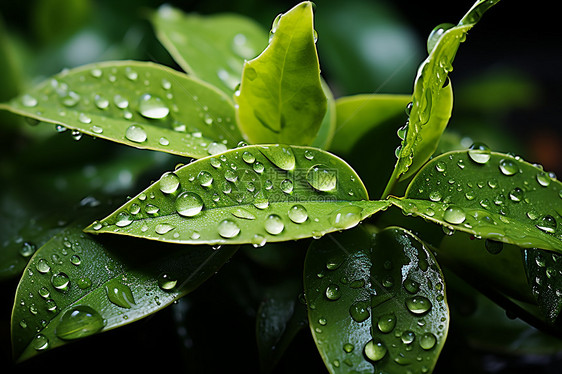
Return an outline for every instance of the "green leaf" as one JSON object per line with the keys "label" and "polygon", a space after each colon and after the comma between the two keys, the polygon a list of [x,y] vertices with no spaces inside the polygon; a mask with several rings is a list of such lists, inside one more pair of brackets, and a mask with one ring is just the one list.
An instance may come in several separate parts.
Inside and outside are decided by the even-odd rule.
{"label": "green leaf", "polygon": [[354,147],[357,142],[365,136],[368,132],[387,121],[392,120],[398,124],[403,122],[406,117],[405,111],[407,105],[411,100],[411,96],[407,95],[367,94],[342,97],[336,100],[336,115],[337,115],[335,136],[330,149],[339,154],[348,154]]}
{"label": "green leaf", "polygon": [[530,284],[538,305],[546,317],[547,321],[552,324],[556,323],[562,310],[562,255],[555,253],[551,253],[536,249],[526,249],[523,254],[525,262],[525,268],[529,284]]}
{"label": "green leaf", "polygon": [[311,2],[304,2],[297,5],[286,13],[277,17],[273,23],[271,41],[267,48],[256,58],[245,63],[240,90],[235,96],[237,107],[236,113],[239,126],[250,143],[284,143],[298,145],[311,145],[326,113],[327,99],[322,87],[319,64],[315,42],[316,37],[313,25],[313,7]]}
{"label": "green leaf", "polygon": [[314,147],[329,150],[335,135],[336,129],[336,115],[337,111],[336,105],[336,101],[330,88],[326,82],[322,79],[322,84],[327,101],[327,109],[319,129],[311,145]]}
{"label": "green leaf", "polygon": [[440,224],[451,230],[464,231],[480,237],[516,245],[523,248],[540,248],[562,252],[562,225],[558,223],[562,216],[562,184],[539,166],[530,164],[518,157],[482,150],[475,149],[447,153],[433,159],[423,167],[410,183],[403,199],[391,198],[392,202],[401,208],[407,214],[412,214]]}
{"label": "green leaf", "polygon": [[353,227],[366,218],[390,205],[390,201],[369,201],[364,185],[354,171],[341,159],[324,151],[307,147],[270,145],[241,147],[216,156],[202,159],[165,174],[160,179],[109,216],[87,228],[90,233],[113,233],[169,242],[197,244],[252,244],[260,246],[266,243],[321,236],[326,233]]}
{"label": "green leaf", "polygon": [[63,72],[40,84],[30,91],[6,104],[0,104],[0,109],[4,109],[45,122],[51,122],[82,133],[144,149],[148,149],[197,158],[203,157],[237,145],[241,138],[235,123],[234,107],[228,97],[209,84],[160,65],[147,62],[118,61],[92,64]]}
{"label": "green leaf", "polygon": [[187,14],[169,5],[162,5],[150,18],[159,39],[175,60],[186,72],[214,85],[229,95],[233,94],[235,87],[240,83],[244,61],[254,58],[267,46],[267,31],[251,19],[235,14],[220,14],[205,16],[194,14]]}
{"label": "green leaf", "polygon": [[388,228],[377,234],[371,234],[360,227],[337,235],[330,235],[312,244],[305,260],[305,293],[308,304],[310,327],[318,349],[330,373],[348,372],[350,368],[360,373],[384,372],[401,373],[410,370],[414,372],[431,372],[445,341],[448,329],[448,308],[446,303],[443,276],[431,253],[420,240],[402,228]]}
{"label": "green leaf", "polygon": [[489,1],[479,0],[462,19],[456,27],[450,24],[441,24],[434,29],[428,39],[428,48],[429,56],[420,66],[414,84],[412,103],[409,119],[408,128],[393,175],[388,183],[387,192],[398,179],[406,179],[419,169],[429,158],[437,147],[440,135],[446,126],[452,110],[452,92],[448,78],[448,74],[452,69],[452,63],[461,42],[465,41],[467,32],[478,22],[485,11],[500,0]]}
{"label": "green leaf", "polygon": [[114,238],[101,241],[82,232],[83,223],[76,222],[56,235],[37,251],[29,263],[17,289],[12,316],[12,336],[15,359],[22,361],[46,351],[85,337],[122,326],[147,316],[165,307],[182,296],[192,291],[216,272],[236,251],[237,247],[227,246],[216,251],[209,247],[198,247],[182,248],[159,243],[133,242],[126,238]]}

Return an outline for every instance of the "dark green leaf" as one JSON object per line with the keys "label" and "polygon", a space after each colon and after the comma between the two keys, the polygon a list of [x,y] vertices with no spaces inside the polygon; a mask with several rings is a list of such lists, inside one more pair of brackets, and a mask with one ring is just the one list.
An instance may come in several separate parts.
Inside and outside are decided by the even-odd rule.
{"label": "dark green leaf", "polygon": [[527,274],[528,280],[539,307],[543,312],[547,321],[553,324],[557,321],[562,310],[562,255],[555,253],[551,253],[536,249],[528,249],[524,250],[525,268]]}
{"label": "dark green leaf", "polygon": [[271,41],[267,48],[256,58],[245,63],[240,90],[235,96],[238,123],[247,140],[252,143],[284,143],[298,145],[311,145],[325,116],[327,105],[327,99],[322,87],[319,64],[315,42],[315,32],[313,26],[313,8],[311,2],[304,2],[297,5],[286,13],[277,17],[273,23]]}
{"label": "dark green leaf", "polygon": [[375,235],[359,228],[336,235],[330,235],[312,244],[305,262],[305,294],[308,302],[310,327],[319,350],[330,373],[347,372],[351,369],[360,373],[382,372],[401,373],[410,370],[414,372],[431,372],[445,341],[448,329],[448,308],[445,299],[444,281],[440,270],[431,253],[421,241],[405,230],[398,228],[388,228]]}
{"label": "dark green leaf", "polygon": [[146,62],[120,61],[93,64],[63,72],[40,84],[30,91],[6,104],[0,104],[0,109],[4,109],[42,121],[58,124],[78,132],[144,149],[150,149],[185,156],[200,158],[236,146],[241,138],[235,123],[234,107],[228,97],[209,84],[160,65]]}
{"label": "dark green leaf", "polygon": [[485,238],[512,244],[525,248],[539,248],[557,251],[562,251],[562,225],[558,223],[562,218],[562,184],[539,166],[530,164],[517,157],[475,149],[468,151],[449,152],[433,159],[421,169],[411,182],[403,199],[392,198],[393,203],[402,208],[405,213],[419,216],[442,225],[451,230],[455,229]]}
{"label": "dark green leaf", "polygon": [[267,46],[267,31],[251,19],[235,14],[219,14],[207,16],[203,16],[196,14],[187,14],[169,5],[162,5],[158,10],[152,14],[151,20],[155,28],[157,36],[179,65],[187,72],[214,85],[231,96],[236,86],[240,83],[244,61],[254,58]]}
{"label": "dark green leaf", "polygon": [[159,180],[104,219],[89,226],[86,230],[91,233],[109,233],[133,236],[168,242],[198,244],[251,244],[260,246],[266,243],[321,236],[326,233],[351,228],[366,218],[390,205],[390,201],[369,201],[364,185],[354,171],[342,159],[316,148],[278,145],[240,147],[216,156],[202,159],[165,174]]}

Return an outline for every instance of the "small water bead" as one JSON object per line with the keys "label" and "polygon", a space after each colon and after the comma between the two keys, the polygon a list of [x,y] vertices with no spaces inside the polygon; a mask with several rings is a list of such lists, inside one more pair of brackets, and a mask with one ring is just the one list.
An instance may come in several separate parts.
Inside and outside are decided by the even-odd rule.
{"label": "small water bead", "polygon": [[340,287],[336,284],[331,284],[326,288],[325,293],[325,295],[328,299],[333,301],[338,300],[341,296],[341,291]]}
{"label": "small water bead", "polygon": [[193,192],[183,191],[176,199],[175,204],[175,208],[178,214],[185,217],[191,217],[195,216],[200,213],[204,205],[203,201],[200,196]]}
{"label": "small water bead", "polygon": [[436,345],[437,339],[434,334],[430,332],[426,332],[420,337],[419,342],[420,347],[425,350],[429,350],[433,348]]}
{"label": "small water bead", "polygon": [[46,336],[42,334],[37,334],[33,339],[31,343],[31,345],[35,350],[40,351],[46,350],[49,346],[49,340]]}
{"label": "small water bead", "polygon": [[58,124],[54,126],[56,127],[55,128],[56,132],[61,133],[66,132],[68,129],[66,127],[59,124]]}
{"label": "small water bead", "polygon": [[377,326],[380,332],[385,333],[389,333],[394,330],[397,321],[396,316],[395,314],[391,312],[380,317],[377,323]]}
{"label": "small water bead", "polygon": [[77,141],[81,140],[82,134],[80,131],[76,130],[72,130],[71,133],[72,138]]}
{"label": "small water bead", "polygon": [[41,287],[38,292],[41,297],[45,299],[48,299],[50,295],[50,291],[45,287]]}
{"label": "small water bead", "polygon": [[70,257],[70,261],[73,265],[78,266],[81,264],[81,258],[77,255],[73,255]]}
{"label": "small water bead", "polygon": [[370,317],[370,314],[368,302],[364,301],[359,301],[352,304],[349,310],[349,312],[354,321],[360,323],[366,320]]}
{"label": "small water bead", "polygon": [[127,128],[127,129],[125,133],[125,137],[129,140],[136,143],[142,143],[146,141],[148,136],[146,132],[141,125],[132,125]]}
{"label": "small water bead", "polygon": [[511,176],[514,175],[520,171],[520,170],[515,160],[509,159],[501,159],[499,163],[499,168],[502,173],[507,176]]}
{"label": "small water bead", "polygon": [[332,222],[333,226],[337,228],[344,229],[355,227],[361,220],[362,216],[362,208],[355,206],[345,206],[334,213],[332,218]]}
{"label": "small water bead", "polygon": [[165,118],[169,114],[170,110],[162,101],[159,97],[153,96],[150,94],[143,94],[139,100],[139,111],[141,115],[147,118],[154,119],[160,119]]}
{"label": "small water bead", "polygon": [[486,145],[482,143],[475,143],[470,146],[468,153],[469,158],[473,161],[479,164],[486,164],[490,160],[491,156],[491,152],[490,148]]}
{"label": "small water bead", "polygon": [[64,313],[60,319],[55,329],[56,336],[64,340],[73,340],[83,338],[94,334],[102,330],[105,325],[105,321],[97,311],[90,307],[85,305],[80,305],[72,308]]}
{"label": "small water bead", "polygon": [[226,145],[222,143],[215,142],[211,142],[208,146],[207,149],[207,153],[208,151],[209,155],[214,155],[219,154],[224,152],[228,149]]}
{"label": "small water bead", "polygon": [[429,54],[430,54],[439,41],[443,34],[448,30],[454,27],[454,25],[450,23],[442,23],[435,27],[431,32],[428,37],[427,42],[427,50]]}
{"label": "small water bead", "polygon": [[172,172],[168,172],[164,174],[163,175],[159,182],[159,188],[163,193],[167,194],[171,194],[177,191],[180,185],[180,180],[178,176],[174,173]]}
{"label": "small water bead", "polygon": [[299,204],[295,205],[294,205],[289,209],[288,214],[289,219],[294,222],[299,224],[305,222],[308,218],[308,213],[306,209],[303,205]]}
{"label": "small water bead", "polygon": [[97,108],[102,109],[107,109],[109,106],[109,100],[106,98],[98,94],[96,94],[94,98],[94,102]]}
{"label": "small water bead", "polygon": [[421,315],[426,313],[432,308],[432,304],[430,300],[422,296],[415,296],[406,299],[405,304],[409,311],[415,314]]}
{"label": "small water bead", "polygon": [[263,197],[259,197],[254,200],[254,206],[257,208],[262,210],[268,208],[269,206],[269,201],[267,198]]}
{"label": "small water bead", "polygon": [[438,190],[433,190],[435,191],[431,191],[429,195],[429,199],[434,202],[437,202],[441,200],[442,199],[442,195],[441,194]]}
{"label": "small water bead", "polygon": [[49,272],[51,268],[50,267],[46,260],[42,259],[39,259],[36,265],[36,270],[43,274],[44,274]]}
{"label": "small water bead", "polygon": [[397,130],[397,136],[402,140],[404,140],[405,139],[408,127],[408,125],[405,125],[401,127]]}
{"label": "small water bead", "polygon": [[261,162],[257,161],[253,164],[253,168],[255,172],[260,174],[264,171],[265,167]]}
{"label": "small water bead", "polygon": [[118,213],[116,218],[115,225],[119,227],[125,227],[129,225],[133,222],[133,219],[129,212],[125,211],[123,211]]}
{"label": "small water bead", "polygon": [[466,219],[466,215],[463,209],[459,207],[455,206],[449,206],[445,211],[443,217],[444,220],[449,223],[454,224],[459,224],[463,223]]}
{"label": "small water bead", "polygon": [[347,343],[343,345],[343,350],[347,353],[351,353],[354,349],[355,348],[353,344],[349,343]]}
{"label": "small water bead", "polygon": [[91,75],[96,78],[100,78],[101,77],[103,73],[101,69],[97,68],[95,68],[90,71],[90,73]]}
{"label": "small water bead", "polygon": [[24,242],[21,247],[19,252],[21,256],[25,257],[29,257],[34,254],[37,248],[35,244],[31,242]]}
{"label": "small water bead", "polygon": [[138,77],[138,73],[130,68],[131,67],[127,67],[125,70],[125,74],[128,79],[132,81],[136,81]]}
{"label": "small water bead", "polygon": [[233,238],[237,236],[240,232],[240,229],[238,225],[233,221],[229,219],[224,219],[226,220],[221,221],[218,226],[218,234],[224,238]]}
{"label": "small water bead", "polygon": [[168,90],[172,87],[171,82],[164,78],[161,81],[161,85],[163,89]]}
{"label": "small water bead", "polygon": [[378,340],[371,340],[364,346],[364,353],[367,358],[372,361],[378,361],[382,359],[387,354],[387,349],[383,342]]}
{"label": "small water bead", "polygon": [[259,234],[255,234],[251,240],[251,243],[255,249],[256,248],[262,247],[266,244],[267,240],[265,237]]}
{"label": "small water bead", "polygon": [[543,187],[548,187],[550,184],[551,179],[547,173],[545,172],[539,172],[538,174],[537,172],[536,178],[537,182]]}
{"label": "small water bead", "polygon": [[280,216],[279,216],[275,214],[270,214],[266,219],[264,225],[265,230],[270,234],[273,235],[277,235],[281,233],[284,229],[284,225],[283,221]]}
{"label": "small water bead", "polygon": [[95,133],[96,134],[102,134],[103,132],[103,128],[102,128],[98,126],[94,125],[91,127],[91,131]]}
{"label": "small water bead", "polygon": [[410,278],[406,278],[403,283],[403,287],[407,290],[406,291],[412,294],[419,292],[420,286],[420,284],[416,281]]}
{"label": "small water bead", "polygon": [[197,179],[199,183],[202,187],[208,187],[212,185],[213,179],[212,175],[208,172],[206,171],[202,171],[198,174]]}
{"label": "small water bead", "polygon": [[211,158],[210,161],[211,166],[216,169],[220,168],[221,167],[221,163],[219,159],[215,158]]}
{"label": "small water bead", "polygon": [[251,164],[255,162],[255,157],[251,152],[245,151],[242,156],[243,159],[245,163]]}
{"label": "small water bead", "polygon": [[152,204],[148,204],[145,206],[145,210],[147,214],[156,214],[159,212],[160,208]]}
{"label": "small water bead", "polygon": [[413,331],[407,330],[401,334],[401,339],[404,344],[412,344],[415,339],[415,334]]}
{"label": "small water bead", "polygon": [[442,161],[438,161],[435,167],[438,172],[444,172],[446,169],[446,163]]}
{"label": "small water bead", "polygon": [[64,106],[69,107],[73,107],[77,105],[81,98],[80,95],[73,91],[68,91],[61,97],[61,101]]}
{"label": "small water bead", "polygon": [[91,285],[92,283],[90,279],[86,277],[82,277],[78,279],[77,284],[80,289],[85,290],[83,289],[88,289]]}
{"label": "small water bead", "polygon": [[238,178],[238,176],[234,170],[230,169],[228,169],[227,171],[226,169],[224,176],[227,181],[232,182],[236,182]]}
{"label": "small water bead", "polygon": [[554,217],[550,215],[545,215],[538,221],[540,222],[536,224],[536,227],[545,232],[551,234],[555,233],[557,225],[557,223]]}
{"label": "small water bead", "polygon": [[255,215],[253,214],[249,211],[243,208],[236,208],[236,209],[232,211],[232,215],[238,218],[250,220],[252,220],[256,219]]}
{"label": "small water bead", "polygon": [[55,289],[60,290],[58,291],[63,291],[67,290],[70,284],[70,280],[68,276],[68,275],[63,272],[59,272],[52,275],[51,279],[51,283]]}
{"label": "small water bead", "polygon": [[117,107],[121,109],[125,109],[129,106],[129,102],[127,98],[126,98],[121,95],[117,94],[113,97],[113,102]]}
{"label": "small water bead", "polygon": [[307,173],[306,178],[309,184],[315,189],[319,191],[327,192],[332,191],[336,189],[337,181],[337,170],[328,167],[324,165],[319,164],[310,168]]}
{"label": "small water bead", "polygon": [[175,227],[169,224],[165,223],[158,223],[155,228],[155,232],[160,235],[163,235],[169,232],[175,228]]}
{"label": "small water bead", "polygon": [[177,280],[175,279],[169,278],[171,277],[167,274],[162,274],[158,279],[158,284],[160,289],[167,291],[169,291],[173,289],[177,284]]}
{"label": "small water bead", "polygon": [[281,181],[280,186],[281,190],[285,193],[288,194],[292,193],[293,189],[293,183],[292,181],[288,179],[283,179],[285,180]]}

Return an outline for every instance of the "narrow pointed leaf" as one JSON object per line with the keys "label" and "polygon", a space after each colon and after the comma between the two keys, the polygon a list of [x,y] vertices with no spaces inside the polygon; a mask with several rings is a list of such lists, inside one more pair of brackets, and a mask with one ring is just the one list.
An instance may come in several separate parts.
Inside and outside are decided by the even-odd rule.
{"label": "narrow pointed leaf", "polygon": [[158,38],[179,65],[188,73],[212,84],[231,96],[241,80],[244,61],[254,58],[267,46],[267,31],[253,20],[237,14],[219,14],[204,16],[197,14],[187,14],[178,9],[166,4],[161,6],[150,17]]}
{"label": "narrow pointed leaf", "polygon": [[523,248],[540,248],[562,252],[562,184],[539,166],[530,164],[517,157],[477,149],[468,151],[459,151],[447,153],[433,159],[421,169],[411,182],[403,199],[392,198],[393,203],[402,208],[405,213],[420,216],[449,228],[470,233],[477,236],[516,245]]}
{"label": "narrow pointed leaf", "polygon": [[235,96],[237,118],[239,126],[250,143],[283,143],[299,145],[310,145],[319,129],[326,112],[327,100],[322,87],[319,64],[315,42],[315,32],[313,26],[313,7],[311,2],[302,2],[278,18],[273,22],[271,41],[267,48],[256,58],[245,63],[240,90]]}
{"label": "narrow pointed leaf", "polygon": [[428,48],[429,56],[419,67],[413,90],[412,106],[410,114],[408,128],[395,169],[389,185],[393,184],[397,179],[405,179],[410,176],[422,166],[429,158],[437,147],[440,136],[446,126],[452,110],[452,92],[448,78],[448,73],[453,69],[452,64],[460,43],[464,41],[468,32],[480,19],[486,10],[500,0],[491,1],[479,0],[475,4],[457,25],[445,24],[439,25],[433,30],[428,39]]}
{"label": "narrow pointed leaf", "polygon": [[38,250],[29,263],[17,289],[12,316],[12,336],[15,360],[22,361],[44,352],[71,342],[139,320],[167,306],[182,296],[192,291],[217,271],[236,251],[236,247],[228,246],[216,251],[209,247],[197,247],[183,248],[156,243],[149,245],[145,242],[137,243],[125,238],[113,238],[101,241],[82,232],[83,223],[75,223],[59,233]]}
{"label": "narrow pointed leaf", "polygon": [[121,61],[99,63],[65,71],[40,84],[21,96],[5,104],[0,104],[0,108],[41,121],[58,124],[78,132],[139,148],[155,150],[189,157],[200,158],[237,145],[242,138],[235,124],[234,108],[228,97],[209,84],[160,65],[146,62]]}
{"label": "narrow pointed leaf", "polygon": [[330,373],[347,373],[351,368],[359,373],[386,372],[390,373],[417,372],[431,372],[446,339],[449,319],[442,274],[430,251],[413,235],[401,228],[388,228],[375,235],[359,228],[342,233],[330,235],[312,244],[305,260],[305,293],[309,309],[309,324],[318,349]]}
{"label": "narrow pointed leaf", "polygon": [[216,156],[202,159],[165,174],[156,182],[106,218],[89,226],[86,231],[93,233],[109,233],[134,236],[175,243],[206,244],[232,243],[262,245],[266,243],[320,236],[328,232],[343,230],[354,226],[367,217],[389,206],[390,201],[369,201],[364,185],[356,174],[343,160],[322,150],[306,147],[271,145],[267,146],[249,146],[235,149]]}

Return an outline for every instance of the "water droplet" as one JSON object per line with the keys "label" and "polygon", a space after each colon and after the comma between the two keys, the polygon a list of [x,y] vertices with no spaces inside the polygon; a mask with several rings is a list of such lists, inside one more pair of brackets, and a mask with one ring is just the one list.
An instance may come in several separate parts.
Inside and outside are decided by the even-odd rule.
{"label": "water droplet", "polygon": [[169,232],[175,228],[175,227],[169,224],[165,223],[158,223],[155,228],[155,232],[160,235],[163,235]]}
{"label": "water droplet", "polygon": [[212,175],[208,172],[206,171],[202,171],[198,174],[197,179],[199,183],[202,187],[208,187],[212,185],[213,179]]}
{"label": "water droplet", "polygon": [[131,67],[127,67],[125,70],[125,74],[128,79],[132,81],[133,81],[137,80],[138,76],[138,73],[130,68]]}
{"label": "water droplet", "polygon": [[146,213],[150,214],[154,214],[158,213],[160,209],[156,206],[152,204],[147,204],[145,207],[145,209]]}
{"label": "water droplet", "polygon": [[73,255],[70,257],[70,261],[73,265],[78,266],[81,264],[81,258],[77,255]]}
{"label": "water droplet", "polygon": [[51,279],[51,283],[55,289],[62,291],[66,291],[68,288],[70,284],[70,280],[68,276],[64,272],[60,272],[52,275]]}
{"label": "water droplet", "polygon": [[77,284],[79,288],[83,290],[89,288],[91,285],[92,284],[90,279],[86,277],[81,277],[83,278],[78,279]]}
{"label": "water droplet", "polygon": [[126,109],[129,105],[129,101],[124,97],[118,94],[113,97],[113,101],[116,106],[121,109]]}
{"label": "water droplet", "polygon": [[306,175],[306,178],[308,182],[314,189],[325,192],[332,191],[336,188],[337,182],[337,170],[328,167],[324,165],[315,165],[309,169]]}
{"label": "water droplet", "polygon": [[405,139],[408,127],[408,124],[405,125],[401,127],[397,130],[397,136],[402,140],[404,140]]}
{"label": "water droplet", "polygon": [[168,115],[170,111],[168,107],[163,103],[161,99],[155,96],[149,94],[145,94],[140,97],[139,102],[139,111],[141,115],[147,118],[154,119],[160,119],[164,118]]}
{"label": "water droplet", "polygon": [[227,181],[232,182],[236,182],[238,178],[238,177],[235,171],[231,169],[227,169],[229,170],[226,170],[224,176]]}
{"label": "water droplet", "polygon": [[426,332],[420,337],[419,342],[420,347],[425,350],[429,350],[433,348],[436,344],[437,340],[435,336],[435,335],[430,332]]}
{"label": "water droplet", "polygon": [[46,336],[42,334],[37,334],[34,338],[31,343],[32,346],[35,350],[40,351],[45,350],[48,348],[49,344],[49,340]]}
{"label": "water droplet", "polygon": [[251,152],[245,151],[242,156],[243,159],[246,163],[251,164],[255,162],[255,158],[253,154]]}
{"label": "water droplet", "polygon": [[541,186],[546,187],[550,185],[551,178],[550,180],[550,178],[546,172],[539,172],[538,174],[537,172],[536,179],[537,181]]}
{"label": "water droplet", "polygon": [[368,319],[370,315],[368,302],[364,301],[359,301],[352,304],[349,310],[349,312],[354,321],[360,323]]}
{"label": "water droplet", "polygon": [[509,196],[510,200],[517,203],[523,200],[524,198],[524,192],[521,188],[517,187],[510,192]]}
{"label": "water droplet", "polygon": [[203,201],[200,196],[192,192],[183,191],[177,198],[175,202],[175,208],[178,214],[185,217],[192,217],[200,213],[204,206]]}
{"label": "water droplet", "polygon": [[347,353],[351,353],[354,349],[355,348],[353,344],[349,343],[347,343],[343,345],[343,350]]}
{"label": "water droplet", "polygon": [[407,330],[401,334],[401,339],[404,344],[411,344],[415,339],[415,334],[413,331]]}
{"label": "water droplet", "polygon": [[177,280],[173,279],[167,274],[163,274],[158,278],[158,283],[159,287],[163,290],[168,291],[172,290],[177,284]]}
{"label": "water droplet", "polygon": [[265,167],[261,162],[257,161],[253,164],[253,168],[255,172],[260,174],[264,171]]}
{"label": "water droplet", "polygon": [[296,163],[294,154],[291,148],[287,146],[279,145],[275,145],[271,146],[260,146],[260,150],[274,165],[283,170],[289,171],[294,169]]}
{"label": "water droplet", "polygon": [[131,141],[137,143],[142,143],[146,141],[147,139],[147,134],[143,128],[139,125],[132,125],[127,128],[125,135],[126,138]]}
{"label": "water droplet", "polygon": [[26,257],[26,258],[29,257],[34,254],[37,248],[35,244],[31,242],[24,242],[21,247],[19,252],[21,256]]}
{"label": "water droplet", "polygon": [[332,223],[335,228],[346,229],[354,227],[361,221],[362,215],[362,208],[353,205],[341,208],[334,213],[332,217]]}
{"label": "water droplet", "polygon": [[263,247],[266,243],[267,239],[263,236],[258,234],[255,234],[251,241],[251,245],[252,244],[254,248]]}
{"label": "water droplet", "polygon": [[325,293],[326,297],[330,300],[338,300],[341,296],[341,292],[340,287],[336,284],[331,284],[326,288]]}
{"label": "water droplet", "polygon": [[28,94],[26,94],[21,97],[21,99],[22,105],[29,108],[37,106],[38,102],[38,100],[34,97]]}
{"label": "water droplet", "polygon": [[430,54],[442,36],[447,30],[451,29],[454,25],[450,23],[442,23],[435,27],[431,32],[428,37],[427,42],[427,50],[429,54]]}
{"label": "water droplet", "polygon": [[50,271],[51,268],[50,267],[46,260],[42,259],[39,259],[36,265],[36,270],[43,274],[44,274]]}
{"label": "water droplet", "polygon": [[233,221],[228,219],[224,219],[226,220],[221,221],[218,226],[218,231],[219,235],[225,238],[233,238],[239,234],[240,233],[240,229],[237,224]]}
{"label": "water droplet", "polygon": [[281,181],[280,186],[281,189],[284,193],[289,194],[293,191],[293,183],[292,181],[288,179],[283,179],[285,180]]}
{"label": "water droplet", "polygon": [[539,223],[536,224],[536,227],[543,231],[547,233],[555,233],[557,225],[557,223],[554,217],[550,215],[545,215],[540,219]]}
{"label": "water droplet", "polygon": [[515,160],[507,159],[501,159],[499,163],[499,168],[500,170],[504,175],[511,176],[519,172],[520,170]]}
{"label": "water droplet", "polygon": [[381,316],[378,321],[377,324],[378,329],[383,333],[387,333],[391,332],[395,328],[397,320],[395,314],[391,312],[391,313]]}
{"label": "water droplet", "polygon": [[159,190],[166,194],[171,194],[177,191],[180,185],[180,180],[178,176],[174,173],[172,172],[167,172],[162,175],[162,176],[159,181]]}
{"label": "water droplet", "polygon": [[232,211],[232,215],[238,218],[244,219],[253,220],[257,217],[247,210],[243,208],[236,208],[236,209]]}
{"label": "water droplet", "polygon": [[109,100],[106,98],[100,95],[95,95],[94,100],[96,107],[103,110],[103,109],[107,109],[109,105]]}
{"label": "water droplet", "polygon": [[81,97],[77,93],[72,91],[68,91],[61,97],[61,101],[64,106],[68,107],[72,107],[76,105],[77,105],[80,100]]}
{"label": "water droplet", "polygon": [[71,340],[83,338],[99,332],[105,326],[105,322],[99,313],[91,307],[84,305],[80,305],[72,308],[65,312],[60,319],[56,327],[55,332],[56,336],[64,340]]}
{"label": "water droplet", "polygon": [[125,308],[129,309],[136,304],[134,298],[133,294],[129,286],[122,283],[117,279],[111,279],[105,286],[106,295],[111,302],[116,305]]}
{"label": "water droplet", "polygon": [[308,218],[308,213],[306,209],[303,205],[299,204],[296,204],[291,207],[288,212],[288,216],[290,220],[296,223],[301,223],[305,222]]}
{"label": "water droplet", "polygon": [[276,215],[277,214],[272,214],[267,217],[265,222],[264,225],[265,229],[269,234],[273,235],[277,235],[281,233],[284,229],[284,224],[280,216]]}
{"label": "water droplet", "polygon": [[410,278],[406,278],[403,283],[403,287],[407,290],[406,291],[412,294],[416,294],[419,290],[420,288],[420,284],[414,280]]}
{"label": "water droplet", "polygon": [[226,145],[222,143],[215,142],[211,142],[208,146],[207,148],[207,152],[211,155],[214,155],[219,154],[224,152],[228,149]]}
{"label": "water droplet", "polygon": [[429,299],[422,296],[415,296],[406,299],[405,304],[409,311],[415,314],[424,314],[428,312],[432,308],[432,304]]}
{"label": "water droplet", "polygon": [[444,220],[449,223],[454,224],[460,224],[464,222],[466,218],[466,215],[463,209],[459,207],[455,206],[449,206],[445,211],[443,217]]}
{"label": "water droplet", "polygon": [[485,164],[489,161],[491,156],[490,153],[490,148],[486,145],[482,143],[473,143],[469,149],[468,154],[469,158],[473,161],[479,164]]}
{"label": "water droplet", "polygon": [[133,220],[130,214],[126,211],[121,211],[123,212],[118,213],[116,218],[115,225],[119,227],[125,227],[129,225],[133,222]]}
{"label": "water droplet", "polygon": [[442,161],[438,161],[435,167],[438,172],[444,172],[446,169],[446,163]]}
{"label": "water droplet", "polygon": [[440,201],[442,197],[441,193],[437,190],[434,190],[430,192],[429,196],[430,200],[436,202]]}
{"label": "water droplet", "polygon": [[371,340],[365,345],[364,350],[365,356],[372,361],[378,361],[382,359],[387,353],[387,349],[383,342],[378,340]]}
{"label": "water droplet", "polygon": [[487,250],[490,254],[497,254],[501,252],[503,248],[503,243],[501,242],[488,239],[486,239],[485,242],[485,246]]}
{"label": "water droplet", "polygon": [[100,78],[101,77],[103,73],[101,69],[97,68],[95,68],[90,71],[90,73],[91,75],[96,78]]}
{"label": "water droplet", "polygon": [[244,75],[251,81],[255,80],[256,79],[258,74],[257,73],[255,69],[251,67],[247,67],[244,71]]}

